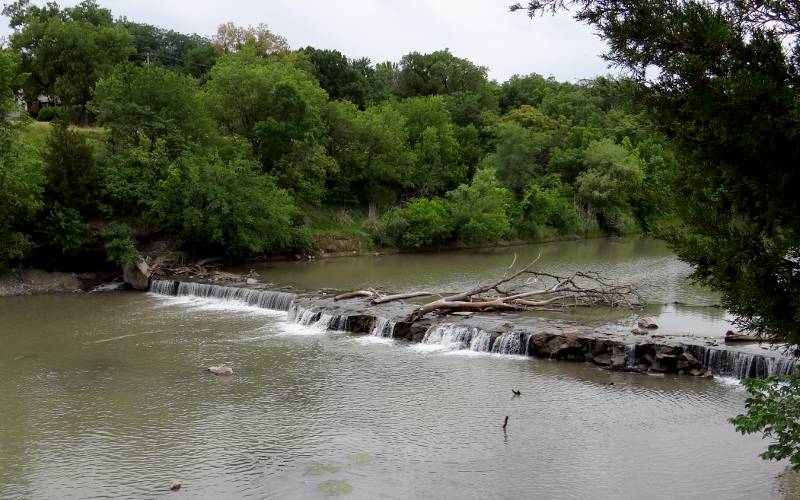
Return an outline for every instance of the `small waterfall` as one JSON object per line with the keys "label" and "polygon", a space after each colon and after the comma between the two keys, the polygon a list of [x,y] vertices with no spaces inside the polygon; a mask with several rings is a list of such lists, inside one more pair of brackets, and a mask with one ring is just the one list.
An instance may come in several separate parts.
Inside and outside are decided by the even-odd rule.
{"label": "small waterfall", "polygon": [[455,346],[457,350],[462,350],[467,349],[479,352],[491,352],[492,337],[490,333],[474,327],[454,325],[452,324],[443,324],[430,327],[424,337],[422,343],[449,346]]}
{"label": "small waterfall", "polygon": [[516,332],[510,332],[503,334],[495,340],[491,350],[493,353],[517,355],[520,354],[527,354],[528,335]]}
{"label": "small waterfall", "polygon": [[683,348],[695,357],[705,368],[710,369],[714,375],[733,377],[738,379],[751,378],[764,378],[775,375],[788,375],[793,373],[798,362],[797,359],[780,355],[772,356],[746,352],[693,345],[687,345]]}
{"label": "small waterfall", "polygon": [[630,344],[625,346],[626,356],[625,361],[626,359],[626,368],[637,368],[638,364],[637,353],[637,348],[635,344]]}
{"label": "small waterfall", "polygon": [[392,338],[393,337],[395,322],[383,317],[378,317],[375,321],[371,334],[372,336]]}
{"label": "small waterfall", "polygon": [[170,280],[153,280],[150,285],[150,292],[160,295],[175,296],[177,294],[179,283],[178,281]]}
{"label": "small waterfall", "polygon": [[347,322],[347,316],[342,316],[329,314],[306,308],[297,304],[292,304],[287,315],[287,319],[292,322],[314,329],[322,331],[332,330],[335,331],[345,329]]}
{"label": "small waterfall", "polygon": [[282,311],[288,311],[296,296],[290,293],[231,286],[224,286],[209,284],[189,282],[181,282],[169,280],[155,280],[151,283],[150,291],[159,295],[187,296],[214,299],[226,302],[238,302],[259,308]]}

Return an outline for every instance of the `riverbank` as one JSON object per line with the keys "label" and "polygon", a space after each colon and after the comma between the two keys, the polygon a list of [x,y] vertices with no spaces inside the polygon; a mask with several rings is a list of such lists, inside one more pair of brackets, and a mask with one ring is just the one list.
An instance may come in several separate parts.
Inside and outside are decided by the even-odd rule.
{"label": "riverbank", "polygon": [[85,291],[90,289],[103,281],[108,276],[95,273],[49,272],[38,269],[18,269],[0,274],[0,297],[52,293],[69,293]]}

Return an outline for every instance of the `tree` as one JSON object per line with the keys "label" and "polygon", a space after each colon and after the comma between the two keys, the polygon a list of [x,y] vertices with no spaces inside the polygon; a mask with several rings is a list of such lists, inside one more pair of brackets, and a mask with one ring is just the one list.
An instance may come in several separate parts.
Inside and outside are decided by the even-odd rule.
{"label": "tree", "polygon": [[685,159],[676,178],[683,202],[677,206],[683,225],[665,235],[680,257],[696,266],[695,277],[722,293],[723,303],[738,319],[739,326],[793,344],[800,343],[800,265],[800,201],[795,194],[800,184],[796,169],[800,155],[797,138],[800,127],[798,90],[800,81],[797,53],[800,36],[800,17],[791,2],[723,1],[712,5],[694,2],[572,1],[551,0],[529,4],[528,11],[531,15],[575,5],[577,19],[595,25],[609,45],[608,60],[628,69],[641,85],[643,102],[657,115],[660,127],[677,146]]}
{"label": "tree", "polygon": [[454,190],[447,193],[447,198],[457,238],[461,241],[470,244],[494,244],[507,235],[510,229],[510,222],[508,214],[508,208],[511,201],[511,193],[506,189],[500,186],[493,170],[487,169],[477,171],[470,185],[463,184]]}
{"label": "tree", "polygon": [[290,63],[261,59],[245,53],[223,56],[210,73],[206,88],[206,99],[212,114],[226,132],[248,139],[265,172],[273,174],[282,186],[293,191],[302,199],[318,199],[320,183],[324,183],[326,176],[334,170],[335,166],[316,145],[323,144],[327,133],[325,119],[327,95],[308,72]]}
{"label": "tree", "polygon": [[183,148],[192,143],[207,143],[214,138],[216,128],[202,100],[198,87],[191,77],[156,65],[137,66],[131,63],[123,63],[114,68],[113,72],[98,82],[90,107],[97,115],[101,123],[111,130],[111,142],[114,151],[137,146],[144,140],[151,142],[162,138],[171,157],[176,157]]}
{"label": "tree", "polygon": [[44,7],[31,6],[28,0],[20,0],[4,7],[3,14],[10,18],[10,26],[15,30],[10,38],[11,46],[22,55],[21,69],[29,75],[24,87],[27,98],[33,99],[40,94],[48,95],[64,105],[79,107],[78,122],[83,125],[87,124],[89,119],[86,106],[92,95],[95,83],[112,69],[115,64],[124,60],[134,51],[133,38],[123,27],[114,25],[110,10],[100,8],[93,0],[86,0],[74,7],[61,10],[57,3],[49,3]]}
{"label": "tree", "polygon": [[293,241],[292,221],[297,211],[290,196],[285,190],[278,188],[272,178],[258,173],[256,165],[243,158],[222,159],[216,152],[206,153],[186,153],[171,164],[166,178],[158,183],[153,199],[148,201],[148,217],[157,228],[174,233],[188,248],[237,257],[244,257],[266,252],[274,252],[290,248]]}
{"label": "tree", "polygon": [[329,152],[338,164],[338,172],[329,178],[330,200],[340,203],[365,203],[376,204],[395,203],[408,182],[408,173],[416,159],[408,144],[408,134],[405,117],[391,104],[370,105],[365,111],[359,111],[354,104],[346,102],[330,102],[328,108],[328,127],[330,131]]}
{"label": "tree", "polygon": [[382,226],[380,238],[384,244],[410,249],[417,249],[436,246],[444,243],[450,238],[453,229],[451,224],[449,211],[443,199],[412,198],[405,208],[394,207],[385,213],[382,219]]}
{"label": "tree", "polygon": [[135,53],[131,55],[131,60],[139,64],[156,64],[169,69],[190,74],[195,77],[202,77],[214,65],[218,52],[209,39],[196,34],[189,35],[142,23],[138,23],[124,19],[118,23],[126,29],[133,37],[133,44],[135,48]]}
{"label": "tree", "polygon": [[[681,202],[675,205],[682,223],[663,234],[680,257],[695,266],[694,277],[721,293],[723,303],[737,318],[738,326],[787,344],[800,344],[800,200],[797,196],[800,180],[796,170],[800,160],[800,58],[800,13],[795,2],[742,1],[690,2],[593,0],[545,0],[528,4],[529,15],[575,6],[577,19],[595,26],[609,45],[608,60],[627,69],[640,84],[642,102],[655,113],[659,126],[678,148],[683,158],[675,179]],[[765,452],[764,458],[790,458],[796,467],[800,453],[796,390],[799,379],[792,377],[779,384],[748,382],[751,396],[746,414],[733,420],[742,432],[759,432],[778,441]],[[518,3],[511,10],[524,9]]]}
{"label": "tree", "polygon": [[597,214],[601,227],[612,232],[622,233],[634,231],[637,227],[632,206],[641,193],[643,186],[643,175],[640,159],[623,146],[617,145],[608,139],[591,143],[584,153],[584,164],[586,169],[576,180],[578,199],[588,208]]}
{"label": "tree", "polygon": [[307,55],[314,67],[315,75],[321,86],[328,94],[331,100],[337,100],[341,99],[348,100],[358,105],[361,110],[365,108],[370,92],[369,83],[364,71],[368,67],[368,59],[366,66],[362,63],[360,68],[337,50],[317,49],[309,46],[301,51]]}
{"label": "tree", "polygon": [[289,50],[288,42],[283,36],[273,33],[264,22],[254,26],[236,26],[232,21],[218,26],[217,32],[213,38],[213,43],[221,52],[228,54],[243,51],[248,51],[260,57],[264,57]]}
{"label": "tree", "polygon": [[69,129],[69,124],[59,120],[54,123],[48,137],[44,154],[46,185],[45,196],[49,204],[58,203],[65,208],[62,212],[70,217],[60,217],[61,219],[72,218],[68,210],[75,210],[85,215],[92,215],[96,212],[103,179],[97,166],[93,149],[88,143],[84,134]]}
{"label": "tree", "polygon": [[406,55],[401,58],[397,89],[398,94],[403,97],[442,95],[460,91],[472,92],[482,94],[486,91],[487,83],[487,68],[476,65],[467,59],[457,58],[446,49],[428,54],[422,54],[415,52]]}
{"label": "tree", "polygon": [[407,184],[411,187],[414,195],[423,196],[440,195],[466,181],[467,167],[458,163],[459,159],[459,144],[456,138],[454,125],[442,96],[410,97],[394,105],[404,117],[410,145],[415,157],[416,162],[413,168],[407,172]]}

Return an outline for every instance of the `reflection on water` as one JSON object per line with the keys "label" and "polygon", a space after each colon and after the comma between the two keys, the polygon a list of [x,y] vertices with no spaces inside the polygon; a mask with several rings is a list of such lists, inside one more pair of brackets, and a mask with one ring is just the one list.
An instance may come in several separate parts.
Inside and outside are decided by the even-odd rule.
{"label": "reflection on water", "polygon": [[[488,354],[466,356],[420,350],[411,345],[377,337],[359,337],[306,330],[292,336],[285,315],[220,302],[129,293],[8,298],[0,300],[0,367],[5,379],[0,386],[0,498],[140,498],[167,494],[170,483],[181,482],[183,494],[203,498],[321,498],[336,492],[355,498],[768,498],[777,496],[775,476],[783,467],[757,458],[765,443],[735,434],[725,419],[741,410],[745,395],[738,386],[687,377],[656,378],[607,372],[588,365]],[[214,377],[202,368],[224,362],[234,367],[234,377]],[[500,429],[504,416],[510,416],[506,438]],[[522,396],[511,400],[511,388],[521,390]]]}

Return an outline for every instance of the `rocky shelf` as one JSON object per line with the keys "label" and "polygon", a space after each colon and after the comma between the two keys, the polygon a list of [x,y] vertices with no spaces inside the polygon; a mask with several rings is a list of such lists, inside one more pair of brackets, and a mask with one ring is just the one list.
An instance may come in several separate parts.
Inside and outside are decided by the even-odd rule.
{"label": "rocky shelf", "polygon": [[300,295],[257,288],[158,280],[149,287],[152,292],[167,295],[186,295],[247,303],[253,306],[287,311],[290,320],[318,329],[394,338],[410,342],[447,345],[451,348],[590,363],[614,370],[653,374],[677,374],[697,376],[725,376],[741,379],[751,377],[758,378],[792,373],[797,363],[796,359],[774,349],[755,352],[713,343],[709,344],[706,339],[688,336],[638,335],[615,332],[567,321],[538,318],[520,314],[478,314],[466,316],[450,315],[430,318],[410,323],[405,320],[417,305],[406,302],[373,305],[362,299],[334,301],[332,297],[321,294]]}

